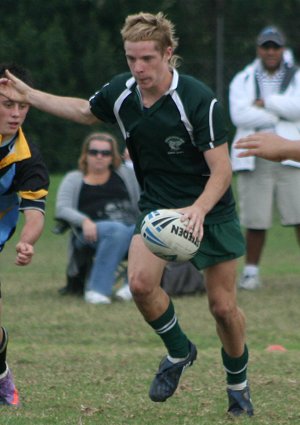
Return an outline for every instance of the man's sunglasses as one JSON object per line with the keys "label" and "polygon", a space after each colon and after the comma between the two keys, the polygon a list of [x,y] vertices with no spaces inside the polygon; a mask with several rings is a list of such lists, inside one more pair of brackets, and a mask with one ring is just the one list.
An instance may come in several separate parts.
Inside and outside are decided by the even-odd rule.
{"label": "man's sunglasses", "polygon": [[107,156],[105,157],[112,156],[112,151],[110,150],[104,150],[92,149],[88,149],[88,154],[91,156],[98,156],[96,155],[100,154],[103,156]]}

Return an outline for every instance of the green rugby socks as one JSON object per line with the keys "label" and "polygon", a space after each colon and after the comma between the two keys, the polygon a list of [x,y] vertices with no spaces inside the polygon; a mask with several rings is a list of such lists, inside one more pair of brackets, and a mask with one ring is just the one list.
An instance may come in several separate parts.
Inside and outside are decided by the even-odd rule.
{"label": "green rugby socks", "polygon": [[177,317],[175,313],[174,307],[172,302],[170,299],[170,303],[166,311],[157,319],[148,323],[162,339],[167,349],[170,356],[178,359],[185,358],[189,353],[189,341],[188,339],[179,326]]}
{"label": "green rugby socks", "polygon": [[245,345],[244,353],[239,358],[230,357],[225,351],[223,347],[221,351],[223,362],[224,367],[227,374],[227,384],[230,386],[239,384],[243,383],[247,381],[247,373],[248,359],[249,357],[247,345]]}

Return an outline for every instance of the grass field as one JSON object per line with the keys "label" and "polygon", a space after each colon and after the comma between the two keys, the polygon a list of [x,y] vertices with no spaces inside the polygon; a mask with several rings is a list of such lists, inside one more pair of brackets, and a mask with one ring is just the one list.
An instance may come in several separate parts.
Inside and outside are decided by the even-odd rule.
{"label": "grass field", "polygon": [[[0,425],[99,425],[221,425],[231,423],[226,414],[227,402],[225,394],[224,375],[220,360],[220,345],[215,333],[214,324],[208,312],[206,296],[181,297],[174,300],[181,325],[198,347],[198,361],[185,374],[175,395],[164,404],[152,403],[148,397],[148,389],[164,349],[158,338],[144,322],[133,303],[114,303],[108,306],[87,305],[81,298],[61,297],[56,290],[64,284],[66,249],[66,236],[57,236],[51,233],[53,222],[53,203],[59,176],[53,176],[49,199],[46,230],[36,247],[36,256],[31,267],[19,268],[13,265],[15,236],[1,255],[0,266],[4,303],[3,322],[10,332],[8,359],[21,395],[22,405],[21,409],[1,408]],[[247,329],[250,358],[249,376],[255,408],[255,417],[238,419],[236,423],[258,425],[274,424],[280,425],[300,423],[299,399],[300,389],[300,334],[299,330],[300,274],[299,250],[292,229],[284,229],[276,223],[269,236],[262,264],[263,288],[255,292],[238,292],[239,303],[247,315]],[[267,346],[279,343],[286,348],[286,352],[268,352]]]}

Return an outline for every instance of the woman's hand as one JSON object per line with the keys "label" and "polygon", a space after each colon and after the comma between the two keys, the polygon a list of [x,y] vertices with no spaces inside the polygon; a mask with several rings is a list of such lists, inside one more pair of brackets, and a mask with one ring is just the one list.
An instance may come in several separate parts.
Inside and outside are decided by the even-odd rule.
{"label": "woman's hand", "polygon": [[83,222],[82,224],[82,228],[84,239],[89,242],[93,243],[97,241],[97,227],[96,225],[93,221],[88,218],[86,218]]}

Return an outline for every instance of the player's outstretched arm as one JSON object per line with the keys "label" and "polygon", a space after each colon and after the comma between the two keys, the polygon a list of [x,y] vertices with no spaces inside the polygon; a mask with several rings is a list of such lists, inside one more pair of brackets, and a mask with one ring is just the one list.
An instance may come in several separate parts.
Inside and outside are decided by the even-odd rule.
{"label": "player's outstretched arm", "polygon": [[20,239],[16,246],[16,250],[17,254],[15,264],[21,266],[28,265],[31,261],[34,254],[34,245],[41,235],[43,230],[44,224],[44,215],[41,211],[37,210],[24,210],[25,222],[23,228],[21,232]]}
{"label": "player's outstretched arm", "polygon": [[238,157],[256,156],[261,157],[268,160],[277,161],[281,161],[289,159],[300,161],[300,141],[292,141],[279,136],[272,133],[255,133],[239,140],[236,142],[235,147],[239,149],[244,149],[239,153]]}
{"label": "player's outstretched arm", "polygon": [[58,96],[34,89],[16,77],[7,70],[6,73],[6,78],[0,78],[0,93],[11,100],[18,102],[27,103],[40,110],[56,116],[77,122],[83,124],[93,124],[99,122],[97,118],[91,113],[88,100],[70,97]]}

